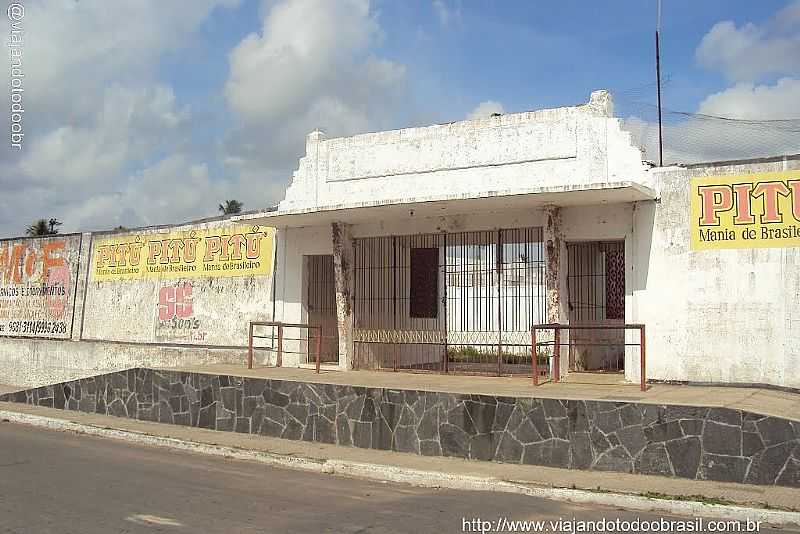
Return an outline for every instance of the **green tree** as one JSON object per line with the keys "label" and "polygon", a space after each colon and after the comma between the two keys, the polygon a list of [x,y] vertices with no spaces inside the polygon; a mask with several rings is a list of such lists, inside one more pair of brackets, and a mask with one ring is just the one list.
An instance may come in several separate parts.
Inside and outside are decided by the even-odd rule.
{"label": "green tree", "polygon": [[62,223],[54,218],[48,219],[40,219],[36,221],[27,228],[26,234],[30,236],[41,236],[54,235],[58,234],[58,228]]}
{"label": "green tree", "polygon": [[220,212],[221,212],[225,215],[233,214],[237,214],[241,212],[243,207],[243,203],[237,200],[225,200],[224,204],[220,204],[218,208]]}

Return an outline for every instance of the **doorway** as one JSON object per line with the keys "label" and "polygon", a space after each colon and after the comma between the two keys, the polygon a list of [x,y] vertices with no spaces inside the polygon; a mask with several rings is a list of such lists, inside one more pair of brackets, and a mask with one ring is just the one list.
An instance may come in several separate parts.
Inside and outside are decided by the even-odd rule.
{"label": "doorway", "polygon": [[[568,258],[568,287],[569,323],[579,325],[625,325],[625,266],[624,241],[619,241],[575,242],[567,244]],[[576,330],[570,330],[569,349],[569,365],[571,371],[600,372],[624,372],[625,348],[625,333],[623,329],[600,330]]]}
{"label": "doorway", "polygon": [[[321,327],[321,363],[332,364],[339,364],[339,348],[334,266],[333,255],[308,255],[304,257],[306,289],[305,297],[307,310],[308,324]],[[310,330],[306,363],[315,363],[316,354],[317,330]]]}

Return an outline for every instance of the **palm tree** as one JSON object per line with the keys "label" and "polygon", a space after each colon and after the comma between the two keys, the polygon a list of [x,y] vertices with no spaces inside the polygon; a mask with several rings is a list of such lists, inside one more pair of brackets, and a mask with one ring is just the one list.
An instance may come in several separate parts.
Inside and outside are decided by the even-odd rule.
{"label": "palm tree", "polygon": [[63,223],[59,221],[55,218],[50,218],[48,222],[49,228],[49,235],[53,235],[58,234],[58,230],[57,227],[62,225]]}
{"label": "palm tree", "polygon": [[45,219],[39,219],[29,226],[26,231],[26,234],[30,236],[41,236],[52,235],[50,227],[48,221]]}
{"label": "palm tree", "polygon": [[218,208],[220,212],[221,212],[225,215],[233,214],[237,214],[241,212],[243,207],[243,203],[237,200],[226,200],[224,204],[220,204]]}

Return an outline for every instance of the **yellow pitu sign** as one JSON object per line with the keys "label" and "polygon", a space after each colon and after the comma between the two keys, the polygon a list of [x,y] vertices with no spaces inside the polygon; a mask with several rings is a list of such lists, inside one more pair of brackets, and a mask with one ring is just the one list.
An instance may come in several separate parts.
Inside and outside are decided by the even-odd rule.
{"label": "yellow pitu sign", "polygon": [[691,203],[691,246],[693,250],[742,248],[791,247],[800,246],[800,171],[790,171],[734,176],[700,177],[691,179],[690,191]]}
{"label": "yellow pitu sign", "polygon": [[275,229],[269,227],[247,226],[172,231],[166,234],[148,233],[118,235],[96,240],[93,244],[91,262],[94,281],[126,280],[150,278],[186,278],[267,275],[272,273],[273,246]]}

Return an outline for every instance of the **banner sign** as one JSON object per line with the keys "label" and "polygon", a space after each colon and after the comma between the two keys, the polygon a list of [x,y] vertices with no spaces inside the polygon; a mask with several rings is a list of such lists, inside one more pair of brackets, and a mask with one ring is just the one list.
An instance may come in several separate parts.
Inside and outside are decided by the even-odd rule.
{"label": "banner sign", "polygon": [[691,207],[691,220],[690,225],[692,250],[782,247],[800,247],[800,171],[750,174],[739,176],[724,176],[692,178],[690,187]]}
{"label": "banner sign", "polygon": [[71,335],[74,300],[74,291],[80,252],[80,235],[53,238],[12,240],[0,242],[0,336],[39,337],[69,339]]}
{"label": "banner sign", "polygon": [[115,235],[95,240],[92,247],[92,277],[94,281],[109,281],[147,279],[218,277],[268,275],[272,273],[274,228],[254,226],[234,226],[169,232],[162,234],[151,232],[136,234]]}

